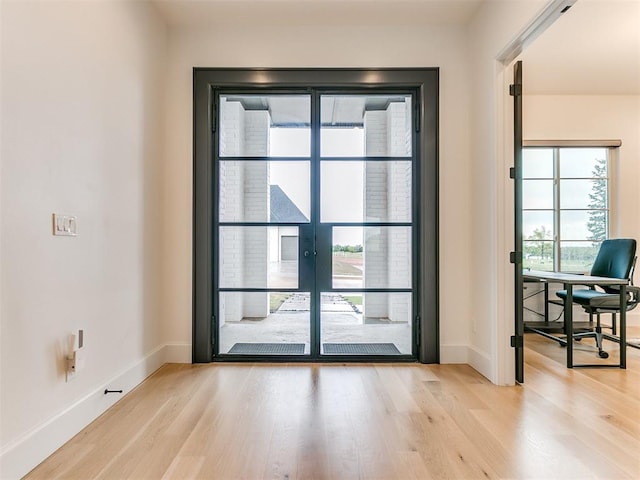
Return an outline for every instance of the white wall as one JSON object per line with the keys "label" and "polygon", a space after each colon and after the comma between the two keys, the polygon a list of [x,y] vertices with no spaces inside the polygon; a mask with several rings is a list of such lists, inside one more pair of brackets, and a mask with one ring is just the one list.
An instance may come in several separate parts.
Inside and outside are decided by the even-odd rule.
{"label": "white wall", "polygon": [[612,235],[636,238],[640,238],[640,217],[636,214],[640,208],[640,196],[637,186],[640,182],[640,96],[605,95],[594,96],[524,95],[523,100],[524,116],[523,120],[524,136],[526,140],[598,140],[619,139],[623,143],[618,150],[619,156],[615,164],[614,189],[613,193],[617,207],[615,225],[611,225]]}
{"label": "white wall", "polygon": [[506,88],[505,75],[511,78],[511,73],[496,61],[499,53],[546,4],[544,0],[523,0],[518,2],[508,1],[485,2],[469,26],[469,59],[473,80],[471,87],[472,106],[470,111],[472,156],[470,174],[473,179],[468,205],[472,236],[461,240],[471,250],[470,261],[462,272],[467,274],[473,287],[466,299],[474,306],[471,319],[468,363],[495,383],[511,384],[514,378],[514,356],[509,347],[509,337],[513,331],[513,266],[508,263],[509,251],[513,249],[513,207],[512,186],[507,170],[513,163],[512,152],[505,150],[505,133],[509,124],[505,119],[505,104],[509,99]]}
{"label": "white wall", "polygon": [[[158,276],[162,268],[160,223],[162,210],[160,122],[166,29],[149,5],[139,2],[25,2],[3,1],[1,23],[2,96],[1,205],[1,414],[1,478],[20,477],[119,398],[102,394],[105,387],[126,389],[124,393],[165,360],[155,355],[163,342]],[[68,334],[84,328],[86,365],[73,381],[66,384],[63,361]],[[78,237],[52,237],[52,212],[77,215]]]}
{"label": "white wall", "polygon": [[186,343],[191,341],[191,305],[192,117],[192,67],[440,67],[440,206],[441,324],[442,362],[465,361],[469,335],[468,321],[473,307],[469,302],[459,302],[460,292],[468,292],[471,285],[467,272],[471,263],[469,241],[472,236],[470,204],[469,93],[471,72],[468,68],[466,33],[464,29],[453,27],[286,27],[244,27],[236,25],[200,31],[174,29],[170,32],[167,86],[167,112],[165,129],[167,164],[165,179],[166,214],[176,222],[162,232],[166,240],[163,269],[167,337],[171,342]]}

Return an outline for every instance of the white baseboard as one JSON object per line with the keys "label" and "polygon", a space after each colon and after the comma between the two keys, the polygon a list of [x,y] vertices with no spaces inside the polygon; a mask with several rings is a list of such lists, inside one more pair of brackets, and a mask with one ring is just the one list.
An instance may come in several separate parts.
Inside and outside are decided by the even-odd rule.
{"label": "white baseboard", "polygon": [[[112,378],[90,393],[44,423],[32,429],[1,449],[0,454],[0,479],[5,480],[21,478],[64,444],[164,364],[169,363],[191,363],[191,344],[168,344],[161,345],[143,358]],[[123,395],[115,394],[105,395],[104,391],[106,387],[123,389]]]}
{"label": "white baseboard", "polygon": [[488,379],[492,378],[491,360],[485,353],[480,351],[469,345],[440,345],[440,364],[467,364],[476,370]]}
{"label": "white baseboard", "polygon": [[493,371],[492,365],[492,361],[491,357],[484,352],[478,350],[472,346],[469,346],[469,360],[468,364],[482,375],[494,383],[496,382]]}

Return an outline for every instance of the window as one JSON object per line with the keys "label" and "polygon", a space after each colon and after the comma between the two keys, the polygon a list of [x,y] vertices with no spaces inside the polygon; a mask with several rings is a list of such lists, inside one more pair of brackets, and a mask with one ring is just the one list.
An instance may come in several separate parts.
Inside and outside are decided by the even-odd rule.
{"label": "window", "polygon": [[542,147],[536,146],[523,148],[523,264],[525,268],[548,271],[579,272],[589,271],[602,241],[609,237],[610,199],[610,160],[614,149],[610,147],[578,146],[556,147]]}

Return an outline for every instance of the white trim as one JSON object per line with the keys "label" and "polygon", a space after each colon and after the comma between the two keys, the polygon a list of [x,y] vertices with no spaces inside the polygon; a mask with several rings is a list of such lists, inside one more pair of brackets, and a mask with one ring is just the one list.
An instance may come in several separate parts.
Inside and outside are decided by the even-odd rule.
{"label": "white trim", "polygon": [[491,356],[483,352],[472,346],[459,344],[457,345],[440,345],[440,364],[466,364],[471,366],[482,375],[494,383],[496,383],[492,376],[493,366]]}
{"label": "white trim", "polygon": [[494,383],[499,385],[503,384],[492,378],[493,369],[493,365],[492,358],[484,352],[481,351],[473,347],[469,347],[468,352],[469,363],[474,366],[472,367],[485,377]]}
{"label": "white trim", "polygon": [[579,0],[552,0],[506,45],[496,58],[500,62],[506,66],[515,60],[525,49],[529,45],[560,17],[564,13]]}
{"label": "white trim", "polygon": [[550,148],[559,147],[600,147],[605,148],[620,147],[622,143],[621,139],[597,140],[590,139],[592,140],[523,140],[523,147],[546,147]]}
{"label": "white trim", "polygon": [[[492,332],[492,355],[494,362],[489,379],[494,383],[500,385],[515,385],[515,351],[510,345],[510,337],[515,333],[514,314],[515,307],[514,290],[514,267],[509,261],[509,252],[514,250],[514,197],[513,182],[508,173],[513,163],[513,103],[509,94],[509,86],[513,79],[513,63],[507,64],[495,61],[496,75],[495,93],[496,103],[496,142],[495,146],[496,156],[496,220],[497,232],[509,232],[505,234],[496,234],[496,295],[495,328]],[[480,363],[477,368],[482,368]]]}
{"label": "white trim", "polygon": [[144,357],[113,377],[61,412],[55,415],[45,422],[33,428],[5,446],[0,451],[0,479],[20,479],[123,397],[117,394],[104,395],[105,388],[122,389],[125,395],[138,385],[164,364],[169,361],[173,363],[191,363],[191,344],[166,344],[158,347]]}

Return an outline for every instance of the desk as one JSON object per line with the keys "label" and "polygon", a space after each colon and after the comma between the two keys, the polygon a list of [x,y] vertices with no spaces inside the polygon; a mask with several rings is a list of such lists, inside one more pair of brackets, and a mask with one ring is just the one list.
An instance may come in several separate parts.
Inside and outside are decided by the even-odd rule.
{"label": "desk", "polygon": [[[547,272],[524,269],[523,274],[524,281],[534,281],[550,283],[562,283],[567,293],[564,305],[564,324],[566,336],[566,341],[560,338],[556,339],[561,345],[566,345],[567,351],[567,367],[596,367],[613,366],[626,369],[626,327],[627,279],[600,277],[585,275],[569,274],[557,272]],[[618,365],[605,364],[573,365],[573,317],[572,313],[573,299],[573,285],[591,286],[600,285],[612,286],[616,285],[620,287],[620,328],[619,336],[620,352]]]}

